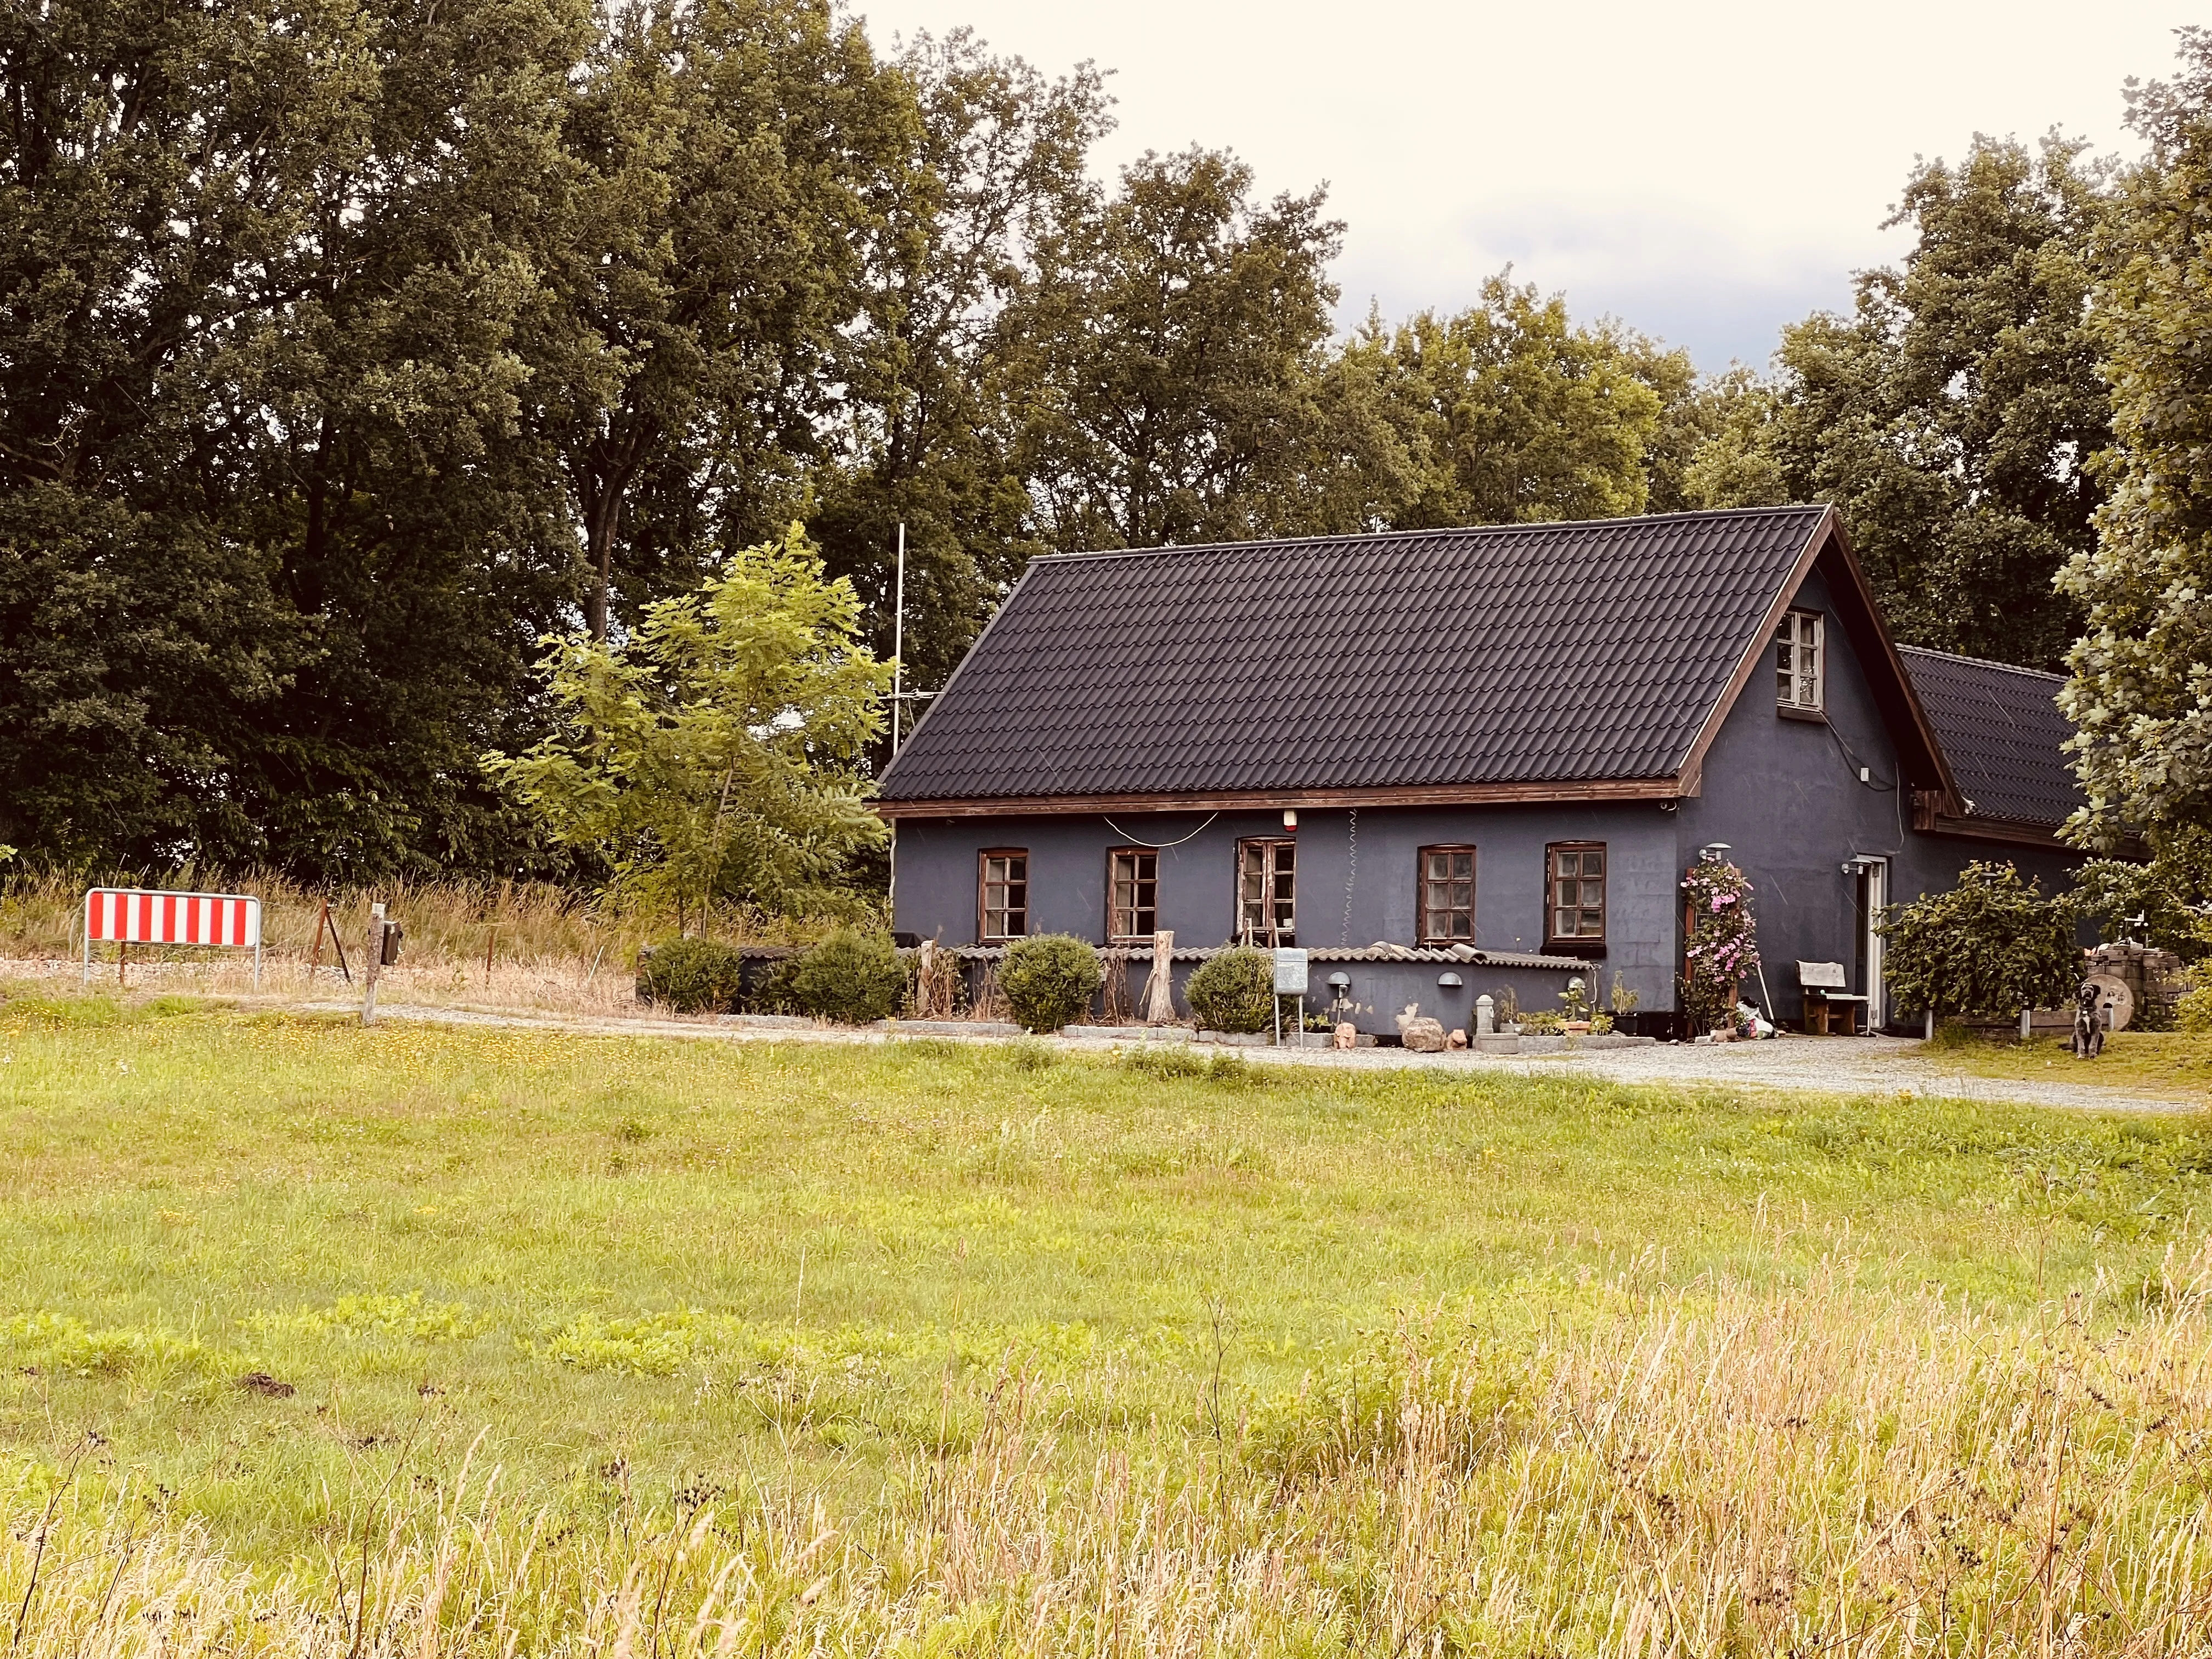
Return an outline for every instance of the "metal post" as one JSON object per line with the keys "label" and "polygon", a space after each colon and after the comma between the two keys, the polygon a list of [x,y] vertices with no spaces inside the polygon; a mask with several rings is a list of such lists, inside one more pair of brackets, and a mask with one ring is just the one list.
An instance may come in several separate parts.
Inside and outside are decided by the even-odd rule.
{"label": "metal post", "polygon": [[386,911],[384,902],[372,904],[372,919],[369,924],[365,971],[365,998],[361,1023],[366,1027],[374,1021],[377,988],[381,962]]}
{"label": "metal post", "polygon": [[894,629],[894,681],[890,751],[895,757],[900,743],[902,701],[902,629],[905,553],[905,527],[902,521],[897,526]]}
{"label": "metal post", "polygon": [[127,951],[128,941],[127,938],[118,940],[118,988],[126,986]]}
{"label": "metal post", "polygon": [[261,981],[262,953],[262,943],[257,933],[252,981],[252,988],[258,993]]}

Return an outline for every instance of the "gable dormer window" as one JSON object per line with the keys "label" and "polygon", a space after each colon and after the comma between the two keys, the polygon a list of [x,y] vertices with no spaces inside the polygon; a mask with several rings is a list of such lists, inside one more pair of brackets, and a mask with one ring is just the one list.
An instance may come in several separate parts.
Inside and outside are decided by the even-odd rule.
{"label": "gable dormer window", "polygon": [[1825,679],[1824,646],[1824,619],[1820,612],[1793,610],[1785,613],[1776,635],[1776,660],[1778,707],[1784,711],[1820,714],[1824,707]]}

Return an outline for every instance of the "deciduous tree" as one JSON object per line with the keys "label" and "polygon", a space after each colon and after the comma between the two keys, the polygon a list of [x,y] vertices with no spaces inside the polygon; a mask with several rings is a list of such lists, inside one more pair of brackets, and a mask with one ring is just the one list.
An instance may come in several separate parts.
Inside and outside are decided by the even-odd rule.
{"label": "deciduous tree", "polygon": [[486,754],[485,769],[541,817],[553,836],[610,867],[618,887],[675,909],[680,927],[718,902],[747,903],[781,914],[816,914],[852,908],[837,880],[854,855],[885,838],[856,762],[878,728],[888,674],[860,645],[860,607],[848,581],[825,579],[818,557],[794,525],[783,540],[739,551],[696,592],[648,603],[629,641],[611,645],[584,634],[558,641],[541,663],[558,716],[556,732],[520,757]]}
{"label": "deciduous tree", "polygon": [[2057,666],[2080,625],[2079,605],[2051,585],[2061,564],[2089,544],[2100,489],[2087,464],[2109,439],[2109,403],[2087,316],[2097,271],[2093,238],[2106,207],[2100,168],[2083,163],[2081,145],[2051,137],[2034,150],[2014,141],[1978,138],[1957,167],[1930,161],[1914,171],[1889,225],[1911,227],[1917,240],[1901,266],[1861,272],[1851,315],[1818,314],[1784,331],[1771,398],[1739,408],[1770,416],[1755,435],[1732,420],[1692,465],[1695,490],[1708,505],[1760,504],[1780,498],[1835,501],[1893,629],[1907,642],[2045,668]]}
{"label": "deciduous tree", "polygon": [[[2089,799],[2075,828],[2084,841],[2110,848],[2133,835],[2172,851],[2212,823],[2212,362],[2204,347],[2212,336],[2212,32],[2184,30],[2180,73],[2134,93],[2130,120],[2148,152],[2124,180],[2108,240],[2112,266],[2095,324],[2112,389],[2114,443],[2098,471],[2110,497],[2098,514],[2098,543],[2071,558],[2061,578],[2067,592],[2087,611],[2087,629],[2068,659],[2073,676],[2060,701],[2079,728],[2077,762]],[[2203,897],[2209,865],[2197,854],[2190,897]]]}

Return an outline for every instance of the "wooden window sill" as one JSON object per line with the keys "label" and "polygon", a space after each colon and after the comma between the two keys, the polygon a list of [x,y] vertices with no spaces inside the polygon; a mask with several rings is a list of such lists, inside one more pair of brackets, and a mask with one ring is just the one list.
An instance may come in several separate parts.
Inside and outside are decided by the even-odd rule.
{"label": "wooden window sill", "polygon": [[1827,718],[1824,709],[1808,709],[1785,705],[1778,705],[1778,714],[1781,719],[1826,725]]}

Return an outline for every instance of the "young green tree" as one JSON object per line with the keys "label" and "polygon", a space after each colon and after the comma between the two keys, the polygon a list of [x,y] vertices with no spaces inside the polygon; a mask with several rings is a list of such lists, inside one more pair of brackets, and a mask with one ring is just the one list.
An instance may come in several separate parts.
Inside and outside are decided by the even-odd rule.
{"label": "young green tree", "polygon": [[2051,582],[2066,559],[2089,546],[2100,489],[2087,463],[2109,440],[2110,405],[2088,315],[2098,270],[2094,239],[2106,207],[2101,168],[2082,163],[2082,145],[2051,137],[2033,151],[2015,141],[1978,138],[1957,167],[1931,161],[1916,169],[1890,222],[1917,233],[1902,268],[1861,272],[1851,315],[1818,314],[1784,331],[1771,398],[1741,410],[1768,417],[1754,435],[1730,420],[1691,465],[1694,491],[1708,506],[1751,505],[1786,499],[1834,501],[1898,635],[1907,642],[2039,667],[2056,667],[2078,630],[2081,609]]}
{"label": "young green tree", "polygon": [[[2068,562],[2061,584],[2087,612],[2087,629],[2068,659],[2073,676],[2060,700],[2078,728],[2076,761],[2089,800],[2074,827],[2085,842],[2109,848],[2137,836],[2168,855],[2203,846],[2202,828],[2212,823],[2212,362],[2204,348],[2212,333],[2212,32],[2183,30],[2179,74],[2133,93],[2130,122],[2148,147],[2142,162],[2124,178],[2108,242],[2112,268],[2095,321],[2113,401],[2113,444],[2098,472],[2110,495],[2098,516],[2098,542]],[[2197,867],[2183,883],[2202,898],[2212,871],[2200,850],[2186,860]]]}
{"label": "young green tree", "polygon": [[617,889],[675,910],[679,927],[708,924],[716,903],[740,903],[784,915],[834,914],[854,908],[840,879],[854,855],[885,839],[856,763],[877,728],[889,673],[860,645],[860,610],[849,582],[830,580],[796,525],[781,541],[743,550],[696,592],[649,603],[629,640],[615,647],[585,635],[560,641],[542,661],[558,719],[558,732],[519,757],[487,753],[484,769],[541,817],[551,836],[611,867]]}

